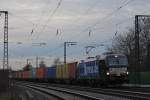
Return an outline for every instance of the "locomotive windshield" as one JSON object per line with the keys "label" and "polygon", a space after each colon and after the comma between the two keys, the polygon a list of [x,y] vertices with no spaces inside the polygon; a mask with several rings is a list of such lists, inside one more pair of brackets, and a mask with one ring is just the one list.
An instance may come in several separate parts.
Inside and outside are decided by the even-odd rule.
{"label": "locomotive windshield", "polygon": [[124,56],[109,56],[107,59],[108,66],[119,66],[117,65],[122,66],[127,66],[128,64],[127,58]]}

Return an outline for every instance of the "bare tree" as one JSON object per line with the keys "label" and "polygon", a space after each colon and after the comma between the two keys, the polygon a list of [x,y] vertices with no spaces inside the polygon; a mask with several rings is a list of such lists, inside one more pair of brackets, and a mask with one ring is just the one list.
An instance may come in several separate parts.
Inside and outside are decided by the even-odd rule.
{"label": "bare tree", "polygon": [[28,71],[32,69],[32,67],[31,63],[27,64],[23,67],[24,72],[25,71]]}
{"label": "bare tree", "polygon": [[132,28],[128,30],[129,31],[122,34],[117,35],[113,40],[112,46],[108,48],[108,51],[116,52],[117,53],[122,53],[124,54],[128,57],[129,61],[130,66],[131,65],[135,64],[133,63],[134,61],[133,62],[134,59],[134,30]]}
{"label": "bare tree", "polygon": [[44,61],[41,61],[39,65],[39,67],[46,67],[46,65]]}
{"label": "bare tree", "polygon": [[60,58],[58,57],[54,59],[53,64],[56,65],[61,64]]}
{"label": "bare tree", "polygon": [[[134,66],[135,52],[135,41],[134,34],[135,36],[134,28],[130,28],[128,31],[122,34],[117,35],[113,40],[112,46],[107,49],[110,51],[121,53],[123,53],[128,56],[130,66]],[[139,24],[140,30],[139,28],[140,34],[140,62],[142,70],[150,70],[149,62],[150,60],[150,19],[148,19],[150,18],[146,19],[142,22],[139,23]],[[133,68],[131,67],[130,67],[131,69]]]}
{"label": "bare tree", "polygon": [[140,38],[141,52],[141,58],[145,60],[143,60],[143,65],[148,67],[150,59],[150,18],[146,18],[148,19],[144,19],[142,24],[142,21],[140,24]]}

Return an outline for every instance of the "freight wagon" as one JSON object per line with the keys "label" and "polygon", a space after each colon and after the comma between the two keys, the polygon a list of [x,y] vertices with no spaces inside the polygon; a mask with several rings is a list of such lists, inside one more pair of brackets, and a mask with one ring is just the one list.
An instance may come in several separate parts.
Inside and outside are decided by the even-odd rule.
{"label": "freight wagon", "polygon": [[40,81],[41,82],[45,81],[46,72],[46,68],[44,67],[39,67],[41,68],[37,68],[36,71],[36,80]]}
{"label": "freight wagon", "polygon": [[36,68],[31,68],[30,73],[30,79],[36,79]]}
{"label": "freight wagon", "polygon": [[46,74],[45,78],[49,81],[47,82],[55,82],[56,76],[56,66],[52,66],[47,68],[46,69],[46,73],[45,76]]}
{"label": "freight wagon", "polygon": [[[22,77],[24,80],[28,80],[30,77],[30,71],[22,71]],[[20,74],[21,74],[21,73],[20,72]]]}

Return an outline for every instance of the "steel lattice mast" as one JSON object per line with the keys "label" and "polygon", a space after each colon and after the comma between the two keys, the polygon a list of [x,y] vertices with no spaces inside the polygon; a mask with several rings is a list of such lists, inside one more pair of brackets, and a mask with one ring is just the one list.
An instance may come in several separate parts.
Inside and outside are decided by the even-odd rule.
{"label": "steel lattice mast", "polygon": [[0,11],[0,13],[4,13],[5,15],[4,28],[4,46],[3,59],[3,69],[8,69],[9,65],[8,58],[8,11]]}

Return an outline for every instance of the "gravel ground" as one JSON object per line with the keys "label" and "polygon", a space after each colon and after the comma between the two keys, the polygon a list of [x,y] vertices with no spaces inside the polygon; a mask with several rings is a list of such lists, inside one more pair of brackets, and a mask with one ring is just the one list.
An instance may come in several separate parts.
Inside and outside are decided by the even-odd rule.
{"label": "gravel ground", "polygon": [[16,86],[14,86],[12,87],[6,91],[1,92],[0,95],[0,100],[59,100],[53,97],[42,93],[28,88]]}
{"label": "gravel ground", "polygon": [[[26,87],[18,86],[16,88],[18,89],[17,91],[19,91],[20,92],[20,94],[19,94],[22,99],[22,100],[59,100],[56,98],[55,97],[51,96],[44,93],[42,93],[38,91]],[[21,92],[20,92],[21,91]]]}
{"label": "gravel ground", "polygon": [[17,94],[14,89],[14,87],[10,88],[0,93],[0,100],[22,100]]}

